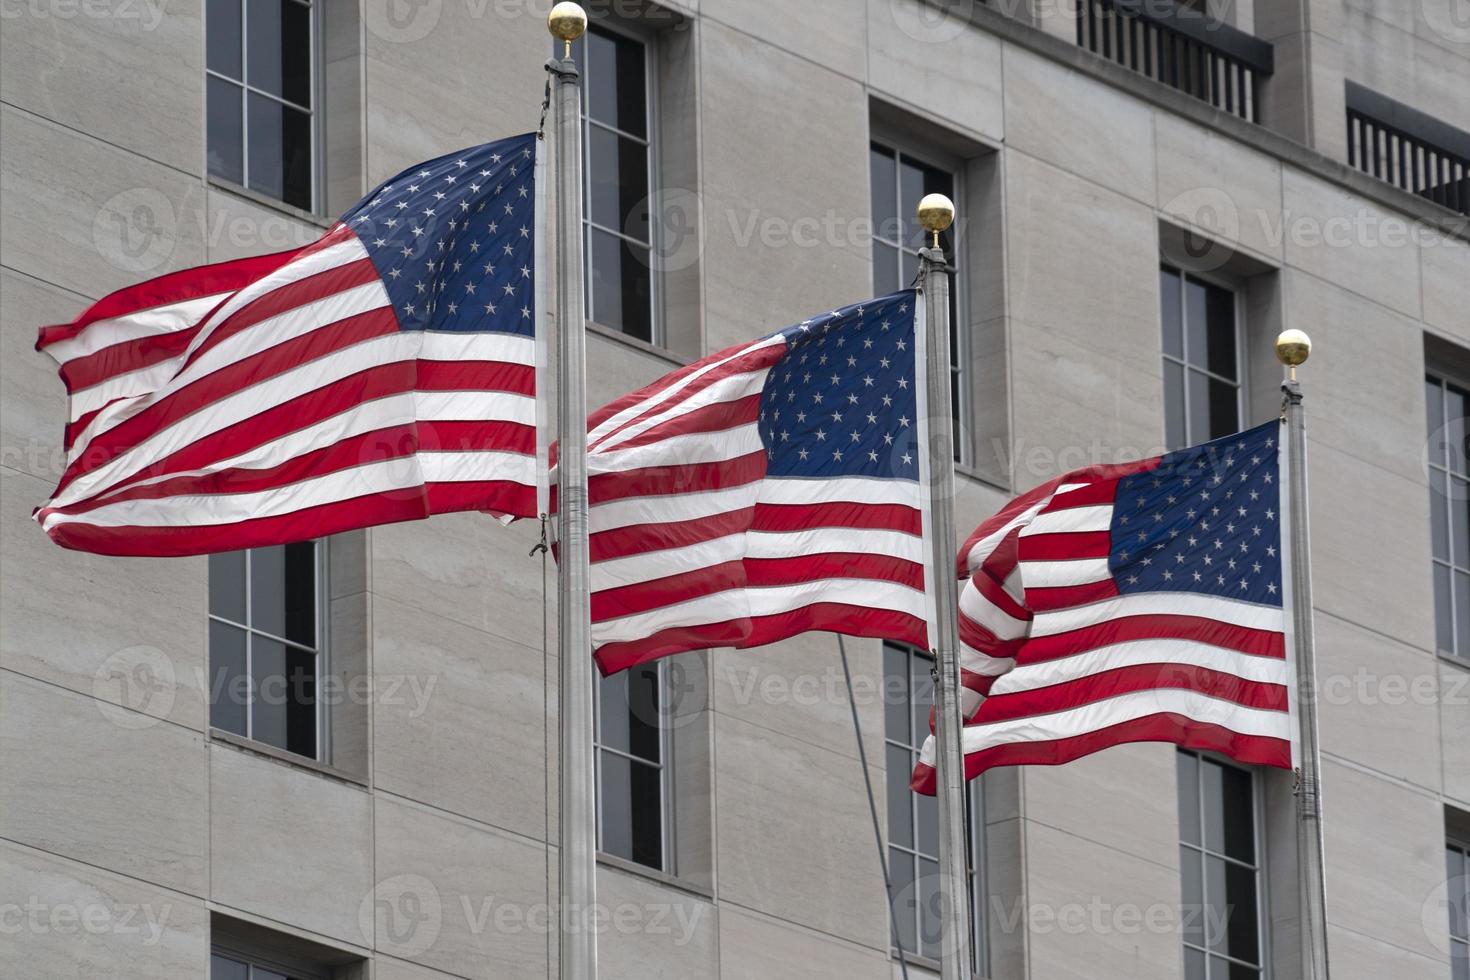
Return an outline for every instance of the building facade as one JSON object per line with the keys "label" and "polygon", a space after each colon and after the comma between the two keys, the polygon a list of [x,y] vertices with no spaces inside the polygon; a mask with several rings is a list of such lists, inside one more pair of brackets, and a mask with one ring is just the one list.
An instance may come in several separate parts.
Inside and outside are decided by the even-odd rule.
{"label": "building facade", "polygon": [[[705,353],[909,282],[917,265],[913,203],[933,189],[957,201],[954,372],[962,532],[1017,493],[1071,467],[1149,454],[1264,422],[1279,411],[1277,332],[1304,328],[1318,345],[1303,373],[1307,407],[1331,957],[1337,977],[1470,977],[1470,481],[1464,425],[1470,374],[1470,12],[1463,0],[803,0],[594,0],[585,44],[590,404],[601,404]],[[118,287],[168,271],[308,243],[369,188],[418,160],[537,126],[550,47],[540,0],[3,0],[0,57],[0,336],[0,973],[7,977],[445,980],[555,975],[556,798],[555,573],[534,550],[540,530],[467,513],[214,558],[119,560],[64,552],[28,519],[59,476],[64,394],[33,333]],[[923,652],[850,640],[851,688],[833,636],[812,633],[767,649],[686,654],[603,682],[597,724],[603,977],[888,978],[934,968],[935,809],[905,789],[931,697]],[[1147,743],[1115,748],[1062,767],[993,770],[969,799],[979,976],[1004,980],[1299,977],[1292,776]]]}

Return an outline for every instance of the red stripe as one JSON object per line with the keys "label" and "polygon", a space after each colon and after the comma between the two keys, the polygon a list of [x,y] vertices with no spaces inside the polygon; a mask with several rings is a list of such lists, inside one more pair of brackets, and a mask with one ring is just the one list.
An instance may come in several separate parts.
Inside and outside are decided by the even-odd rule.
{"label": "red stripe", "polygon": [[[164,428],[228,396],[242,391],[259,382],[361,342],[398,333],[398,322],[391,309],[381,308],[331,323],[233,363],[187,384],[110,429],[97,434],[67,468],[57,488],[58,493],[77,478],[134,447]],[[411,364],[403,360],[394,366]]]}
{"label": "red stripe", "polygon": [[591,598],[591,619],[596,623],[643,612],[710,595],[747,588],[771,588],[835,578],[844,578],[891,582],[923,591],[923,565],[887,555],[821,553],[793,558],[769,559],[738,559],[654,580],[596,591]]}
{"label": "red stripe", "polygon": [[886,639],[927,648],[927,631],[922,619],[901,612],[837,603],[815,603],[790,612],[763,617],[743,618],[717,623],[667,629],[638,640],[602,645],[593,656],[604,675],[682,651],[718,647],[748,648],[776,642],[806,631],[821,630],[853,636]]}
{"label": "red stripe", "polygon": [[[1079,736],[1056,740],[1019,742],[989,748],[966,756],[966,779],[973,779],[990,768],[1012,765],[1060,765],[1112,746],[1133,742],[1164,742],[1195,750],[1219,752],[1243,764],[1291,769],[1290,743],[1285,739],[1241,734],[1218,725],[1196,722],[1174,713],[1163,713],[1125,722]],[[915,769],[911,782],[911,789],[925,795],[935,795],[934,769],[921,763]]]}
{"label": "red stripe", "polygon": [[273,288],[234,311],[222,321],[212,324],[200,344],[187,358],[184,367],[194,363],[222,342],[264,321],[368,283],[379,281],[378,273],[371,260],[365,257]]}
{"label": "red stripe", "polygon": [[1028,639],[1021,662],[1028,664],[1038,663],[1132,640],[1161,639],[1191,640],[1247,654],[1280,658],[1285,658],[1284,635],[1278,631],[1246,628],[1203,617],[1172,615],[1146,615],[1122,617],[1059,634]]}
{"label": "red stripe", "polygon": [[589,560],[594,563],[632,555],[685,547],[743,532],[750,528],[755,508],[747,507],[709,516],[693,518],[681,521],[655,522],[620,527],[594,533],[589,536]]}
{"label": "red stripe", "polygon": [[1095,582],[1073,586],[1049,587],[1029,587],[1025,589],[1026,605],[1035,613],[1075,607],[1116,597],[1120,594],[1112,577]]}
{"label": "red stripe", "polygon": [[[588,451],[594,451],[606,440],[642,420],[666,410],[720,380],[733,375],[768,368],[782,357],[787,349],[784,343],[772,344],[737,357],[732,356],[750,344],[743,343],[722,350],[664,376],[653,382],[598,409],[589,416],[588,427],[590,431],[626,409],[645,401],[650,401],[649,406],[591,444]],[[715,362],[733,357],[730,362],[708,372],[673,395],[662,394],[683,379]]]}
{"label": "red stripe", "polygon": [[1111,550],[1111,533],[1107,531],[1053,533],[1021,536],[1018,545],[1018,559],[1025,561],[1048,560],[1068,560],[1088,558],[1107,557]]}
{"label": "red stripe", "polygon": [[[1054,513],[1073,508],[1113,504],[1120,479],[1115,478],[1087,483],[1074,489],[1058,494],[1043,508],[1042,513]],[[1063,485],[1074,481],[1062,480]]]}
{"label": "red stripe", "polygon": [[766,453],[758,450],[746,455],[718,462],[646,467],[609,473],[595,473],[589,477],[589,501],[594,504],[626,498],[681,494],[723,489],[748,484],[763,478],[766,472]]}
{"label": "red stripe", "polygon": [[1026,623],[1032,619],[1032,613],[1013,598],[1005,589],[1002,584],[991,578],[982,571],[973,576],[969,584],[988,601],[1013,618]]}
{"label": "red stripe", "polygon": [[[265,469],[231,468],[199,475],[183,475],[86,500],[63,508],[41,508],[36,515],[41,520],[53,513],[79,515],[123,501],[188,495],[237,494],[259,492],[305,481],[362,465],[413,457],[416,453],[430,451],[505,451],[530,456],[535,454],[535,427],[511,423],[477,422],[428,423],[424,422],[382,428],[352,436]],[[419,492],[414,488],[406,491],[388,491],[387,495]]]}
{"label": "red stripe", "polygon": [[1134,692],[1177,689],[1192,691],[1252,708],[1287,711],[1286,689],[1283,685],[1253,681],[1228,673],[1188,663],[1158,663],[1126,666],[1036,689],[994,694],[986,700],[974,719],[974,724],[985,724],[1059,712]]}
{"label": "red stripe", "polygon": [[119,343],[71,360],[62,365],[58,372],[69,394],[79,392],[115,377],[143,369],[182,354],[197,333],[202,318],[192,326],[168,333],[149,336]]}
{"label": "red stripe", "polygon": [[762,503],[757,506],[751,530],[770,532],[790,532],[821,528],[843,528],[896,531],[918,536],[922,533],[922,515],[919,509],[900,504],[868,504],[840,501],[824,503],[804,504],[776,504]]}
{"label": "red stripe", "polygon": [[266,546],[330,535],[363,527],[420,519],[434,513],[470,510],[504,513],[520,517],[535,517],[535,487],[509,481],[428,484],[423,493],[409,497],[374,495],[325,504],[289,514],[223,525],[157,528],[145,527],[102,527],[76,523],[59,524],[48,533],[62,547],[104,555],[144,557],[174,557]]}
{"label": "red stripe", "polygon": [[40,351],[56,343],[76,337],[87,327],[98,321],[119,318],[137,312],[208,296],[235,291],[281,267],[301,253],[304,249],[292,249],[276,253],[185,269],[123,288],[100,299],[70,323],[42,327],[35,348]]}
{"label": "red stripe", "polygon": [[1026,641],[1024,636],[1009,640],[1001,640],[991,631],[971,619],[962,612],[959,616],[959,638],[964,645],[993,658],[1006,658],[1015,657]]}

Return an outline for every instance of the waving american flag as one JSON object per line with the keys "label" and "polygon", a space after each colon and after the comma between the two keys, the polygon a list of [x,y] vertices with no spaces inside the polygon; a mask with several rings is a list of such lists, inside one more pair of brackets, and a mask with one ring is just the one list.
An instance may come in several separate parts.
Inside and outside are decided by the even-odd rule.
{"label": "waving american flag", "polygon": [[608,673],[663,655],[715,646],[754,647],[813,629],[926,645],[923,536],[927,493],[923,488],[922,351],[916,350],[916,293],[905,291],[812,318],[766,337],[713,354],[603,408],[589,418],[589,505],[592,634],[599,666]]}
{"label": "waving american flag", "polygon": [[536,514],[536,137],[532,134],[477,146],[421,164],[382,184],[315,243],[298,250],[186,270],[123,289],[97,302],[70,324],[43,328],[37,346],[57,359],[69,396],[65,468],[52,499],[34,515],[54,541],[75,549],[121,555],[180,555],[274,544],[449,511],[476,509],[526,516]]}
{"label": "waving american flag", "polygon": [[[1063,763],[1114,744],[1158,740],[1223,753],[1244,763],[1292,767],[1288,688],[1294,678],[1286,658],[1279,421],[1233,436],[1147,460],[1069,473],[1020,496],[980,526],[960,550],[960,573],[968,577],[960,601],[963,738],[967,778],[999,765]],[[913,775],[915,790],[934,793],[933,738],[928,739]]]}

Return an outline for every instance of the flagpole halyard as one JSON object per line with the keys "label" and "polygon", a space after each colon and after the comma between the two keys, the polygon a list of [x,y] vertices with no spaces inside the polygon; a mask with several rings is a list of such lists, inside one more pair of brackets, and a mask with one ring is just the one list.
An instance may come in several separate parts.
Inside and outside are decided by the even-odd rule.
{"label": "flagpole halyard", "polygon": [[1309,358],[1312,343],[1304,332],[1294,329],[1283,332],[1276,341],[1275,352],[1289,374],[1282,387],[1287,434],[1288,513],[1290,528],[1292,630],[1295,643],[1299,765],[1297,771],[1297,836],[1302,968],[1303,980],[1327,980],[1329,975],[1325,913],[1325,868],[1320,787],[1320,753],[1316,698],[1314,633],[1310,567],[1306,454],[1302,392],[1296,369]]}
{"label": "flagpole halyard", "polygon": [[547,29],[564,44],[563,57],[549,61],[556,160],[556,278],[558,370],[558,608],[560,680],[559,960],[560,976],[577,980],[595,980],[597,973],[596,936],[592,926],[595,903],[595,799],[593,742],[593,700],[596,689],[591,656],[586,444],[585,327],[581,215],[581,85],[571,45],[585,33],[587,18],[579,4],[562,1],[551,10]]}
{"label": "flagpole halyard", "polygon": [[928,445],[920,448],[929,458],[929,558],[926,573],[933,613],[929,643],[934,659],[935,738],[939,821],[939,890],[941,897],[941,975],[944,980],[966,980],[973,975],[966,842],[964,762],[961,741],[960,677],[958,655],[956,540],[953,512],[954,482],[953,468],[954,446],[951,405],[950,304],[951,272],[940,243],[940,234],[954,222],[954,204],[942,194],[929,194],[920,201],[916,213],[922,227],[933,236],[931,245],[920,252],[924,318],[922,325],[926,365]]}

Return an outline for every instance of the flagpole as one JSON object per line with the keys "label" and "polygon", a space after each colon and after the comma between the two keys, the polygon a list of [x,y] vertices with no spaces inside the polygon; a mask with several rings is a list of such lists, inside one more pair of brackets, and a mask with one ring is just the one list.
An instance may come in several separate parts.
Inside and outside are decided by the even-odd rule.
{"label": "flagpole", "polygon": [[558,353],[558,615],[560,672],[559,955],[560,977],[593,980],[597,977],[596,937],[591,925],[595,899],[595,795],[593,759],[593,664],[591,656],[587,509],[585,316],[582,256],[582,160],[580,82],[571,44],[585,33],[587,18],[579,4],[564,1],[551,8],[547,29],[564,44],[562,58],[550,60],[556,159],[556,289]]}
{"label": "flagpole", "polygon": [[926,356],[927,418],[930,445],[920,448],[929,455],[930,552],[926,577],[930,585],[934,615],[933,633],[929,639],[934,662],[936,769],[939,822],[939,874],[942,980],[968,980],[973,975],[966,845],[965,785],[961,733],[957,608],[956,539],[953,512],[954,482],[954,444],[951,407],[950,310],[951,273],[938,236],[954,222],[954,205],[945,195],[929,194],[922,199],[916,212],[920,223],[933,237],[931,246],[920,251]]}
{"label": "flagpole", "polygon": [[1302,394],[1296,368],[1307,360],[1311,350],[1311,340],[1300,330],[1287,330],[1278,337],[1275,348],[1278,359],[1288,368],[1288,376],[1282,387],[1287,434],[1288,518],[1290,526],[1292,613],[1297,681],[1297,714],[1299,729],[1297,781],[1297,833],[1302,969],[1303,980],[1327,980],[1329,975],[1325,910],[1325,870],[1320,787],[1320,752],[1317,717],[1314,632],[1310,564],[1306,455]]}

